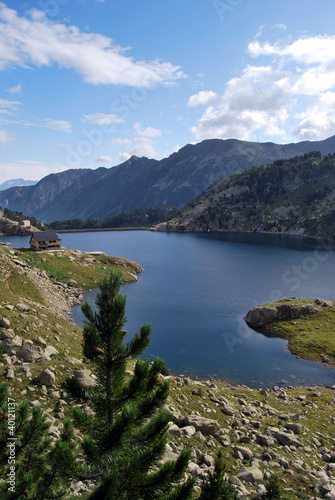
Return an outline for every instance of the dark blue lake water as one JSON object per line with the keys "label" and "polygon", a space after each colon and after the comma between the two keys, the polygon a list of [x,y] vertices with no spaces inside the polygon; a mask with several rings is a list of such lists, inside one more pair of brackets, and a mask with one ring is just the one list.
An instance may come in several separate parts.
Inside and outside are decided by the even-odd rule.
{"label": "dark blue lake water", "polygon": [[[158,356],[164,358],[168,367],[172,372],[201,377],[214,377],[252,386],[266,386],[280,383],[283,379],[288,384],[312,384],[335,385],[335,370],[319,364],[298,359],[288,351],[286,341],[282,339],[268,338],[250,329],[243,321],[243,316],[256,305],[289,296],[334,299],[335,248],[318,242],[281,235],[208,233],[178,234],[157,233],[145,231],[120,232],[74,233],[60,234],[63,246],[88,251],[100,250],[114,256],[118,255],[138,262],[144,269],[140,275],[137,283],[124,286],[122,290],[127,296],[127,332],[138,331],[142,323],[149,322],[152,326],[151,344],[145,354],[150,360]],[[11,241],[13,246],[28,246],[28,238],[2,237],[0,240]],[[77,324],[83,320],[79,307],[74,309],[73,316]],[[96,291],[85,292],[85,299],[93,303]]]}

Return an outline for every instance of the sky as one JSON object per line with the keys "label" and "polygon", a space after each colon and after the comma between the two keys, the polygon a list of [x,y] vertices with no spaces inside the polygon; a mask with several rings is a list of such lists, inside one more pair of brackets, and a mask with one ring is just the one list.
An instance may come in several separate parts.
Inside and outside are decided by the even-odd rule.
{"label": "sky", "polygon": [[132,155],[158,159],[168,156],[186,144],[214,138],[283,143],[325,139],[335,134],[335,1],[330,0],[143,0],[10,0],[0,3],[0,183],[22,177],[28,180],[38,180],[47,175],[74,168],[112,167],[125,161]]}

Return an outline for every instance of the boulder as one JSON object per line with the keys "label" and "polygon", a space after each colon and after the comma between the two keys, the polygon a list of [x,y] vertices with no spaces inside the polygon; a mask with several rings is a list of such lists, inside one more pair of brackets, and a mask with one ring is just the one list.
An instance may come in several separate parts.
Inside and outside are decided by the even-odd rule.
{"label": "boulder", "polygon": [[188,471],[189,471],[191,475],[195,476],[199,476],[202,472],[201,468],[197,464],[193,462],[189,462],[188,467]]}
{"label": "boulder", "polygon": [[0,340],[2,340],[13,339],[15,336],[15,334],[12,329],[3,329],[0,333]]}
{"label": "boulder", "polygon": [[256,436],[256,442],[261,445],[264,446],[268,447],[272,446],[276,444],[276,439],[273,437],[266,435],[260,434],[262,433],[257,433]]}
{"label": "boulder", "polygon": [[95,380],[91,377],[92,374],[90,370],[86,369],[76,369],[78,370],[74,370],[73,376],[78,382],[86,388],[94,387],[96,384]]}
{"label": "boulder", "polygon": [[165,450],[165,451],[162,458],[161,459],[158,463],[158,467],[162,467],[166,462],[171,461],[175,461],[178,459],[178,455],[175,453],[169,450]]}
{"label": "boulder", "polygon": [[175,424],[173,424],[173,426],[172,424],[168,430],[169,433],[173,435],[178,436],[178,437],[181,436],[181,429]]}
{"label": "boulder", "polygon": [[55,384],[55,380],[56,380],[54,372],[52,371],[48,368],[42,370],[38,378],[39,381],[42,385],[51,386]]}
{"label": "boulder", "polygon": [[0,320],[0,327],[4,328],[8,328],[10,325],[10,321],[8,319],[1,317]]}
{"label": "boulder", "polygon": [[295,319],[302,316],[311,315],[319,312],[321,308],[317,304],[299,303],[283,303],[279,302],[271,305],[262,306],[258,306],[250,310],[244,318],[244,319],[249,326],[253,328],[263,328],[276,319]]}
{"label": "boulder", "polygon": [[49,361],[50,357],[46,354],[44,354],[39,346],[36,346],[28,344],[27,345],[15,347],[15,354],[17,358],[25,362],[45,361]]}
{"label": "boulder", "polygon": [[286,432],[281,431],[277,428],[273,427],[269,427],[268,430],[269,434],[270,434],[275,438],[278,443],[284,446],[289,446],[293,445],[294,446],[299,447],[303,445],[302,441],[293,434],[290,434]]}
{"label": "boulder", "polygon": [[186,425],[195,427],[195,429],[203,434],[216,435],[221,429],[221,428],[218,422],[214,420],[192,414],[186,417],[184,422]]}
{"label": "boulder", "polygon": [[6,378],[10,380],[13,380],[15,378],[14,367],[10,366],[7,371]]}
{"label": "boulder", "polygon": [[215,458],[210,455],[204,455],[203,458],[203,462],[209,467],[214,467],[215,465]]}
{"label": "boulder", "polygon": [[41,337],[37,337],[33,340],[34,342],[34,343],[42,347],[46,347],[47,346],[47,342]]}
{"label": "boulder", "polygon": [[246,447],[236,446],[233,448],[234,454],[239,453],[241,453],[243,457],[243,459],[250,460],[252,457],[253,459],[253,452],[248,448]]}
{"label": "boulder", "polygon": [[54,355],[58,355],[60,353],[52,346],[47,346],[44,351],[48,356]]}
{"label": "boulder", "polygon": [[191,436],[195,434],[196,432],[196,430],[194,426],[184,426],[186,427],[182,427],[180,430],[182,434],[183,435],[187,436]]}
{"label": "boulder", "polygon": [[265,306],[263,307],[256,307],[250,310],[244,318],[245,322],[252,328],[262,328],[276,319],[278,315],[277,308],[273,306]]}
{"label": "boulder", "polygon": [[29,312],[31,310],[29,306],[27,304],[23,303],[17,303],[15,306],[15,308],[23,312]]}
{"label": "boulder", "polygon": [[294,432],[294,434],[299,434],[302,432],[303,428],[304,427],[300,424],[293,422],[287,422],[285,426],[286,428],[286,429],[290,430]]}
{"label": "boulder", "polygon": [[222,412],[227,415],[229,416],[233,416],[235,413],[234,407],[230,404],[224,403],[222,406]]}
{"label": "boulder", "polygon": [[263,474],[261,470],[259,468],[255,467],[243,467],[238,473],[236,477],[241,480],[246,482],[250,484],[254,484],[257,481],[259,481],[263,480]]}

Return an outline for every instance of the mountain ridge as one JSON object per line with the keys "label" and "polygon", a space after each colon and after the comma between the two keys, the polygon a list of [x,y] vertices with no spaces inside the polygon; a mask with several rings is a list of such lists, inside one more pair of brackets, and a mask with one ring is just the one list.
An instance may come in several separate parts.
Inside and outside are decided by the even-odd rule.
{"label": "mountain ridge", "polygon": [[276,160],[289,158],[316,150],[324,154],[335,153],[335,135],[323,141],[308,141],[286,144],[248,142],[235,139],[210,139],[194,144],[187,144],[178,151],[161,160],[141,158],[134,156],[119,165],[108,169],[103,167],[96,169],[71,169],[44,177],[35,186],[14,187],[0,192],[0,203],[2,207],[27,213],[46,223],[56,220],[73,219],[108,218],[121,212],[145,207],[174,206],[181,208],[220,178],[255,166],[269,164]]}

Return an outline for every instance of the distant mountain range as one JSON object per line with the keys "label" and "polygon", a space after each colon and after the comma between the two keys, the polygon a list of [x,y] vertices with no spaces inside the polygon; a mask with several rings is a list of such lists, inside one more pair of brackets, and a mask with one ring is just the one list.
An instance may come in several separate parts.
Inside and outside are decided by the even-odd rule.
{"label": "distant mountain range", "polygon": [[166,229],[177,231],[217,231],[242,232],[246,231],[265,232],[281,232],[318,237],[334,241],[335,237],[335,154],[324,156],[317,152],[313,152],[286,160],[278,160],[268,167],[256,167],[219,180],[186,206],[181,215],[166,224]]}
{"label": "distant mountain range", "polygon": [[0,185],[0,191],[6,190],[12,187],[23,186],[31,186],[37,184],[38,181],[26,180],[22,178],[18,178],[20,179],[12,179],[8,180],[1,184]]}
{"label": "distant mountain range", "polygon": [[267,165],[278,159],[285,159],[318,150],[323,154],[335,153],[335,136],[323,141],[294,143],[285,145],[241,141],[233,139],[225,140],[213,139],[204,141],[194,145],[189,144],[161,161],[133,156],[127,161],[115,167],[110,168],[86,169],[72,169],[56,174],[47,175],[34,186],[13,187],[0,193],[0,206],[27,213],[46,223],[58,220],[81,218],[107,218],[124,211],[145,207],[174,206],[181,208],[215,181],[225,176],[260,165]]}

